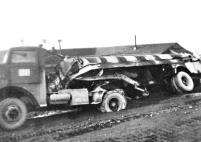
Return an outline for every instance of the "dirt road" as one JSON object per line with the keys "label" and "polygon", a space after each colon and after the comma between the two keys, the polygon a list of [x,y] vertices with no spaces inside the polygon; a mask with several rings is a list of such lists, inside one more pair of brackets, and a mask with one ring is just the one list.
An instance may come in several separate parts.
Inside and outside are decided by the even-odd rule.
{"label": "dirt road", "polygon": [[63,142],[68,141],[81,141],[79,142],[88,141],[96,141],[100,142],[105,141],[118,142],[122,142],[126,141],[131,142],[135,141],[142,142],[171,141],[181,142],[185,141],[187,142],[192,141],[194,142],[201,141],[201,93],[195,93],[179,96],[168,96],[167,94],[155,92],[150,97],[138,100],[129,100],[128,109],[115,113],[102,113],[96,110],[96,108],[92,106],[87,107],[80,111],[71,112],[42,118],[29,119],[22,128],[14,131],[6,131],[0,130],[0,142],[19,142],[23,141],[28,142],[50,142],[59,141]]}

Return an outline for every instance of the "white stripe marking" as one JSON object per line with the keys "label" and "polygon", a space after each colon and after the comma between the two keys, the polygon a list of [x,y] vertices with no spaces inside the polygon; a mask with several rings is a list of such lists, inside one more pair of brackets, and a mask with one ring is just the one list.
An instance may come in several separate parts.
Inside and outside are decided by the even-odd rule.
{"label": "white stripe marking", "polygon": [[95,60],[96,63],[101,63],[101,59],[98,57],[88,57],[86,58],[90,60],[91,59]]}
{"label": "white stripe marking", "polygon": [[123,56],[127,61],[132,62],[137,62],[137,58],[134,56]]}
{"label": "white stripe marking", "polygon": [[97,63],[101,63],[102,62],[100,58],[99,57],[95,57],[97,61]]}
{"label": "white stripe marking", "polygon": [[155,64],[160,64],[162,62],[160,61],[154,60]]}
{"label": "white stripe marking", "polygon": [[155,60],[155,57],[152,55],[146,55],[144,56],[146,60]]}
{"label": "white stripe marking", "polygon": [[176,59],[172,60],[169,61],[172,63],[177,63],[179,61]]}
{"label": "white stripe marking", "polygon": [[104,58],[108,61],[106,62],[117,63],[119,62],[117,58],[118,57],[112,56],[105,56]]}
{"label": "white stripe marking", "polygon": [[167,54],[157,54],[157,56],[161,59],[172,59],[172,56]]}
{"label": "white stripe marking", "polygon": [[70,78],[73,79],[79,76],[80,75],[85,73],[91,70],[93,70],[98,69],[100,65],[97,64],[95,65],[86,66],[80,69],[79,72],[71,76]]}

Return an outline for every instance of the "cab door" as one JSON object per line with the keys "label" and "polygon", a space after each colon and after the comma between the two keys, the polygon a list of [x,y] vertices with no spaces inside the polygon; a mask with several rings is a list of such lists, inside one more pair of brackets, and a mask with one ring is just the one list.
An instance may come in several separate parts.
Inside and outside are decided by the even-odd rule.
{"label": "cab door", "polygon": [[38,56],[38,51],[33,49],[31,50],[25,49],[27,50],[20,50],[14,49],[16,50],[11,50],[10,57],[10,83],[13,84],[21,84],[36,83],[40,83],[40,72]]}

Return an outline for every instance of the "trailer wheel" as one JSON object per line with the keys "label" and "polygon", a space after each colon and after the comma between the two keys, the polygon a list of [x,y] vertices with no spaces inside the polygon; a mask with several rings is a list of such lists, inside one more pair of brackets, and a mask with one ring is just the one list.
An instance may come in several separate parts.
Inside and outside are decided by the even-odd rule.
{"label": "trailer wheel", "polygon": [[127,101],[124,94],[123,90],[118,89],[111,91],[107,92],[107,93],[104,97],[100,107],[100,111],[103,112],[114,112],[119,111],[125,109],[127,105]]}
{"label": "trailer wheel", "polygon": [[177,85],[175,81],[175,77],[174,76],[171,80],[171,87],[173,91],[172,93],[175,93],[182,94],[183,92]]}
{"label": "trailer wheel", "polygon": [[179,89],[180,88],[182,91],[187,92],[192,91],[194,88],[194,84],[193,80],[189,74],[185,72],[182,71],[178,73],[175,77],[175,82]]}
{"label": "trailer wheel", "polygon": [[24,102],[16,98],[7,98],[0,102],[0,126],[4,129],[8,130],[12,130],[17,128],[23,125],[26,120],[27,110],[26,106]]}

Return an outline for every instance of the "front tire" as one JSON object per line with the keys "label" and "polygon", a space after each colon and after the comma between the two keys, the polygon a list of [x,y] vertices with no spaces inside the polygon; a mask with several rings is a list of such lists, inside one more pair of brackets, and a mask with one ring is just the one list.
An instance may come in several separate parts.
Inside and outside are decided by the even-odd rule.
{"label": "front tire", "polygon": [[7,98],[0,102],[0,126],[4,129],[8,130],[12,130],[18,128],[23,125],[26,120],[27,112],[27,108],[24,102],[16,98]]}
{"label": "front tire", "polygon": [[127,105],[127,101],[124,94],[124,91],[120,89],[115,89],[117,90],[110,91],[106,93],[101,104],[100,109],[101,112],[114,112],[119,111],[125,109]]}

